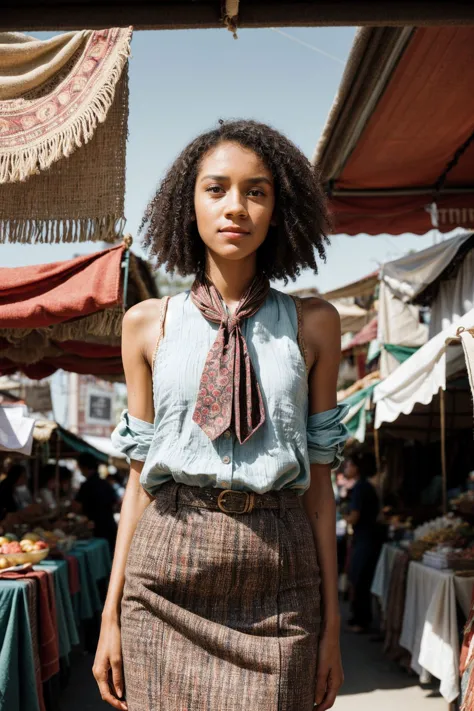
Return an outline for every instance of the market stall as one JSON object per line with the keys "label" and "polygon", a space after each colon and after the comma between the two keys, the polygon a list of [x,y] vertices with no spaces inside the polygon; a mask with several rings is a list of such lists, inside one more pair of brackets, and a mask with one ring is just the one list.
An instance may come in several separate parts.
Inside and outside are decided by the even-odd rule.
{"label": "market stall", "polygon": [[473,130],[474,99],[470,90],[474,63],[474,31],[472,27],[450,26],[428,28],[408,25],[392,31],[388,28],[362,28],[356,36],[337,95],[315,153],[314,163],[320,167],[329,197],[335,232],[353,235],[364,233],[375,235],[411,233],[424,234],[434,227],[444,233],[459,227],[473,228],[474,220],[474,153]]}

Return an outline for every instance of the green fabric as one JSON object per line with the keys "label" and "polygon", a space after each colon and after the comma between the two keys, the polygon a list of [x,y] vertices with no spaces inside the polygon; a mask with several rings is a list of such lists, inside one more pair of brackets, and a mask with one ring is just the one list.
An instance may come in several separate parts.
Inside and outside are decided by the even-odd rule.
{"label": "green fabric", "polygon": [[368,350],[366,359],[366,363],[369,363],[379,357],[381,352],[381,345],[379,339],[375,339],[370,342]]}
{"label": "green fabric", "polygon": [[87,444],[84,440],[72,436],[67,431],[61,428],[57,428],[60,433],[60,438],[70,447],[75,451],[79,453],[84,453],[84,452],[92,454],[95,458],[105,463],[109,461],[108,455]]}
{"label": "green fabric", "polygon": [[394,356],[398,360],[399,364],[404,362],[416,352],[419,348],[419,346],[415,347],[403,346],[391,344],[384,344],[383,346],[387,352]]}
{"label": "green fabric", "polygon": [[68,656],[71,651],[72,646],[79,644],[79,640],[69,587],[68,576],[68,568],[67,561],[63,560],[46,560],[34,568],[40,570],[45,569],[53,575],[55,588],[57,621],[58,627],[59,649],[59,656],[62,658]]}
{"label": "green fabric", "polygon": [[16,580],[0,580],[0,711],[39,711],[39,705],[37,693],[31,631],[28,610],[27,585],[22,581]]}
{"label": "green fabric", "polygon": [[100,612],[103,606],[97,585],[98,580],[108,577],[111,569],[111,560],[108,542],[104,539],[92,539],[88,541],[78,541],[70,553],[78,559],[81,589],[74,604],[76,617],[82,620],[94,617],[95,612]]}
{"label": "green fabric", "polygon": [[349,406],[349,415],[344,422],[351,436],[362,444],[365,440],[367,424],[371,421],[371,414],[367,407],[370,402],[373,390],[380,381],[374,381],[370,386],[358,391],[344,400],[340,403]]}

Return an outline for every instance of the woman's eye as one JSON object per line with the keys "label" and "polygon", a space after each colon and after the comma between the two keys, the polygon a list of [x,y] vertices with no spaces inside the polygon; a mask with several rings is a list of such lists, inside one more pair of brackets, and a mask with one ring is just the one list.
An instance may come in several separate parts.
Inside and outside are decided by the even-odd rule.
{"label": "woman's eye", "polygon": [[255,188],[255,189],[250,190],[249,193],[252,197],[260,197],[265,195],[265,193],[260,189]]}
{"label": "woman's eye", "polygon": [[211,192],[209,193],[217,194],[222,191],[222,188],[219,186],[215,185],[213,186],[208,186],[210,187],[206,188],[206,192]]}

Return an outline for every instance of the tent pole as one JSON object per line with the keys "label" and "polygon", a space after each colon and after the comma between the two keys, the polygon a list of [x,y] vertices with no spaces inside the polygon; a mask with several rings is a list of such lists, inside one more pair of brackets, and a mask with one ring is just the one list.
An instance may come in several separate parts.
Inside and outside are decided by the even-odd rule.
{"label": "tent pole", "polygon": [[378,429],[374,428],[373,432],[374,438],[374,443],[376,463],[377,470],[377,474],[380,475],[381,471],[381,466],[380,447],[379,434]]}
{"label": "tent pole", "polygon": [[59,470],[60,448],[60,436],[58,428],[56,428],[56,452],[55,475],[55,487],[56,503],[59,510],[60,504],[60,479]]}
{"label": "tent pole", "polygon": [[443,491],[443,513],[446,514],[448,509],[447,502],[447,478],[446,455],[446,432],[445,409],[445,393],[443,388],[440,388],[440,416],[441,438],[441,461],[442,469]]}
{"label": "tent pole", "polygon": [[37,440],[35,443],[35,449],[34,468],[33,477],[34,497],[36,503],[39,495],[39,453],[40,445]]}

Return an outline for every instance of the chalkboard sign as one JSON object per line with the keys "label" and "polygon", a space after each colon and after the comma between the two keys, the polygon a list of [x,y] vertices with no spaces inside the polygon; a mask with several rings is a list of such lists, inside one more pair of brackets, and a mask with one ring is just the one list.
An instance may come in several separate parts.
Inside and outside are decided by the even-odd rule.
{"label": "chalkboard sign", "polygon": [[113,424],[113,393],[102,392],[95,390],[89,390],[87,394],[86,421],[87,424],[101,424],[105,425],[109,424]]}

